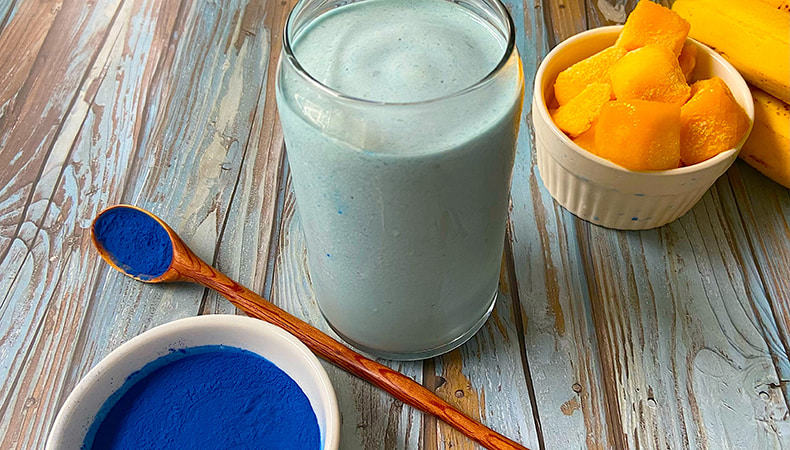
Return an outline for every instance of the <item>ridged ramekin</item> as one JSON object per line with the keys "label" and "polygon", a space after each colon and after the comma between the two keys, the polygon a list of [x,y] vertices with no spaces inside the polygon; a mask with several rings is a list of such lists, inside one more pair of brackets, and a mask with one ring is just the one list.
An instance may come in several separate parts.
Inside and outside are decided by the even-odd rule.
{"label": "ridged ramekin", "polygon": [[[553,123],[547,105],[553,96],[553,84],[558,73],[573,64],[613,44],[623,26],[609,26],[582,32],[561,43],[544,58],[536,74],[532,108],[532,115],[535,132],[538,169],[545,186],[556,201],[579,218],[604,227],[627,230],[638,230],[659,227],[681,217],[693,207],[711,186],[734,162],[748,134],[735,147],[701,163],[676,169],[656,171],[631,171],[580,148]],[[744,108],[751,122],[754,118],[753,100],[746,84],[741,76],[730,64],[708,47],[689,38],[698,50],[694,80],[718,76],[728,85],[738,103]]]}

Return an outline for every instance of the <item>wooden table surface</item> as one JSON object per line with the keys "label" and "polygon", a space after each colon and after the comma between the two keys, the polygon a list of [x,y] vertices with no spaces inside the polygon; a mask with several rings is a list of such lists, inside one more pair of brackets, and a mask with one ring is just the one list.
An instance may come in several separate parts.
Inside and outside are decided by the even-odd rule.
{"label": "wooden table surface", "polygon": [[[58,410],[75,384],[97,362],[123,342],[155,326],[190,315],[238,312],[215,293],[190,285],[149,286],[123,277],[101,262],[91,246],[89,228],[95,213],[112,204],[127,203],[149,209],[170,223],[198,255],[292,313],[328,331],[316,305],[305,264],[306,254],[274,100],[274,69],[281,45],[281,29],[294,0],[99,0],[0,0],[0,449],[41,449]],[[512,186],[512,206],[501,280],[501,298],[485,327],[462,348],[424,362],[390,363],[483,423],[533,449],[596,448],[706,448],[759,449],[790,448],[790,360],[790,192],[738,161],[686,216],[660,229],[619,233],[577,219],[552,201],[537,172],[529,106],[534,75],[541,58],[558,42],[584,29],[623,21],[636,0],[506,1],[515,21],[528,86]],[[476,447],[458,433],[327,364],[342,411],[342,449],[463,449]]]}

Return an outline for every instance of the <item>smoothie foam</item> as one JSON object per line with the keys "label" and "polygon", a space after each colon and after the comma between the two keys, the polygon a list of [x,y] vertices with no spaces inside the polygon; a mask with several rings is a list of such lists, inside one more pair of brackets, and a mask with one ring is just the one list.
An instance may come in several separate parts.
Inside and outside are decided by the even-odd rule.
{"label": "smoothie foam", "polygon": [[[514,52],[502,62],[509,44],[502,31],[458,4],[441,0],[370,0],[342,6],[323,14],[290,36],[295,59],[312,78],[337,92],[331,92],[281,62],[278,80],[278,103],[298,207],[306,237],[311,278],[320,308],[335,330],[363,349],[395,358],[424,357],[443,352],[461,344],[481,326],[493,307],[503,246],[508,196],[523,89],[520,61]],[[503,62],[495,76],[489,75]]]}
{"label": "smoothie foam", "polygon": [[495,68],[505,52],[507,41],[490,26],[467,10],[452,3],[443,1],[372,0],[335,9],[325,15],[298,36],[293,48],[297,58],[307,72],[321,83],[349,96],[368,100],[395,103],[417,102],[439,98],[471,86],[481,80]]}

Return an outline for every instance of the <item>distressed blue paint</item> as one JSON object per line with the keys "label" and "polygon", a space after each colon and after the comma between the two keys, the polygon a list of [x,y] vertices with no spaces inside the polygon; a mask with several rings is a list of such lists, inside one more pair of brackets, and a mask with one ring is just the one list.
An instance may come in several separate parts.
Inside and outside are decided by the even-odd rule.
{"label": "distressed blue paint", "polygon": [[[736,189],[718,189],[729,221],[736,230],[744,226],[743,234],[733,241],[743,261],[745,277],[762,333],[778,372],[785,400],[790,406],[790,347],[790,329],[785,328],[790,316],[790,303],[781,301],[790,290],[790,278],[786,276],[790,268],[790,222],[790,191],[766,178],[739,159],[731,170],[729,178]],[[716,187],[723,183],[718,181]]]}
{"label": "distressed blue paint", "polygon": [[[549,50],[547,36],[543,24],[543,10],[528,3],[527,8],[520,2],[506,2],[518,29],[530,29],[529,39],[523,31],[517,34],[517,44],[523,61],[525,80],[524,112],[519,133],[511,192],[512,208],[510,216],[513,227],[513,253],[521,307],[528,318],[525,339],[526,352],[535,385],[536,405],[542,424],[543,438],[547,448],[566,448],[586,442],[588,433],[595,433],[598,444],[606,447],[605,416],[588,417],[596,430],[587,430],[582,413],[564,414],[560,407],[576,395],[572,388],[575,383],[581,383],[584,392],[591,392],[589,383],[598,385],[601,373],[595,358],[585,361],[586,344],[579,345],[572,339],[557,334],[556,323],[559,312],[548,303],[548,297],[555,289],[564,318],[562,326],[567,329],[581,327],[580,335],[589,337],[590,348],[596,351],[590,309],[586,308],[588,287],[582,262],[581,250],[576,244],[576,218],[556,204],[544,186],[538,172],[534,154],[530,112],[536,71],[541,59]],[[590,399],[600,411],[604,411],[603,397],[597,396]],[[567,312],[571,307],[581,314],[573,318]],[[590,375],[587,381],[580,379],[579,374],[582,370]],[[536,228],[536,223],[543,223],[543,229]]]}
{"label": "distressed blue paint", "polygon": [[[113,347],[152,325],[201,312],[204,290],[190,286],[147,287],[100,268],[85,231],[99,208],[122,201],[147,206],[173,224],[206,260],[216,257],[222,268],[287,309],[328,331],[311,294],[298,220],[290,221],[294,205],[286,199],[287,180],[266,184],[258,172],[279,143],[266,97],[269,34],[260,28],[238,48],[227,37],[239,30],[232,17],[242,18],[245,2],[185,4],[180,27],[162,26],[164,3],[125,2],[104,42],[95,29],[113,18],[108,2],[99,2],[81,17],[69,64],[57,89],[43,101],[40,117],[57,117],[71,104],[54,145],[37,139],[10,157],[14,164],[27,163],[33,152],[39,165],[51,146],[47,169],[31,190],[3,192],[3,244],[10,247],[0,267],[0,284],[5,299],[0,308],[0,335],[6,336],[0,363],[0,400],[7,407],[0,420],[0,441],[12,435],[18,448],[41,448],[58,405],[80,376]],[[786,430],[790,362],[787,357],[786,292],[790,292],[789,193],[739,162],[687,216],[661,229],[641,232],[617,232],[581,222],[551,200],[536,171],[528,114],[535,69],[548,48],[543,5],[510,1],[526,78],[525,106],[512,187],[513,252],[522,311],[526,318],[524,342],[546,448],[616,445],[605,429],[620,424],[625,446],[654,441],[660,447],[717,446],[776,448],[771,429]],[[499,376],[523,372],[517,357],[514,322],[506,299],[475,340],[458,352],[458,359],[437,361],[438,372],[457,367],[485,399],[483,420],[537,449],[525,379]],[[343,443],[348,449],[380,446],[382,436],[395,436],[396,448],[418,448],[423,438],[421,415],[338,369],[328,367],[343,409]],[[266,197],[279,205],[274,221],[284,223],[268,235],[261,207]],[[416,380],[422,377],[421,363],[392,364]],[[22,205],[33,192],[16,239],[10,235]],[[88,55],[102,45],[111,46],[88,73]],[[12,20],[22,2],[0,0],[0,16],[13,9]],[[612,410],[605,408],[602,360],[606,366]],[[561,408],[578,399],[583,408],[565,416]],[[211,311],[234,311],[219,298]],[[594,2],[586,2],[588,19],[595,22]],[[16,176],[0,169],[3,187]],[[35,398],[36,415],[30,415],[28,399]],[[351,215],[347,205],[334,204],[338,211]],[[41,130],[17,127],[32,137]],[[731,412],[744,410],[749,414],[734,419]],[[279,245],[270,252],[265,249],[271,239]],[[33,419],[11,421],[22,412]]]}
{"label": "distressed blue paint", "polygon": [[22,0],[0,0],[0,34],[6,26],[13,18],[15,14],[18,10]]}
{"label": "distressed blue paint", "polygon": [[[16,152],[0,169],[0,197],[3,237],[0,248],[3,292],[0,292],[0,335],[4,336],[0,358],[0,401],[3,405],[0,420],[0,447],[41,448],[54,416],[70,358],[52,357],[51,353],[72,355],[74,335],[69,333],[82,323],[81,307],[94,282],[81,236],[84,232],[79,219],[85,207],[80,202],[101,201],[101,186],[97,186],[91,199],[83,198],[74,177],[75,171],[64,167],[70,154],[73,137],[66,136],[69,145],[57,145],[56,128],[63,123],[82,123],[86,111],[70,103],[77,97],[91,60],[98,53],[97,38],[107,32],[112,18],[105,15],[103,9],[76,4],[63,5],[70,13],[80,15],[71,18],[73,27],[82,32],[61,36],[60,41],[46,39],[50,53],[33,72],[41,78],[24,80],[24,95],[13,98],[14,113],[3,117],[10,122],[0,130],[0,152]],[[30,398],[36,398],[36,420],[22,423],[16,419],[25,410]],[[78,161],[84,169],[100,180],[106,173],[103,167],[88,168],[89,164]],[[30,4],[29,12],[39,8],[50,12],[51,4]],[[108,1],[103,8],[114,12],[118,4]],[[1,55],[5,64],[24,64]],[[27,55],[20,52],[14,56],[36,57],[33,51]],[[9,430],[14,422],[26,428]],[[45,87],[56,78],[55,90]],[[10,84],[3,95],[14,95]],[[18,199],[31,200],[30,204],[16,203]],[[19,20],[18,10],[10,19]],[[8,114],[7,102],[1,109]]]}

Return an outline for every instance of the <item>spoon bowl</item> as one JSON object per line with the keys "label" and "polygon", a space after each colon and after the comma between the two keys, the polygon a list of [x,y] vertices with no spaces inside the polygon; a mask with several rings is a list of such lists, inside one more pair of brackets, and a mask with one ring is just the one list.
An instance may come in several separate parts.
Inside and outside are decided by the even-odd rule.
{"label": "spoon bowl", "polygon": [[[216,291],[249,316],[266,321],[289,332],[320,357],[333,364],[387,392],[404,403],[433,415],[488,449],[528,449],[468,417],[432,392],[408,377],[354,351],[305,322],[284,311],[212,267],[199,258],[164,221],[147,211],[130,205],[117,205],[104,210],[95,219],[92,228],[93,241],[102,258],[113,267],[128,276],[147,283],[182,281],[194,282]],[[128,215],[136,220],[143,219],[132,229],[124,228],[123,221],[112,220],[114,215]],[[153,256],[155,264],[148,264]],[[168,253],[171,259],[167,265]],[[144,260],[145,265],[137,265]]]}
{"label": "spoon bowl", "polygon": [[[165,222],[150,212],[132,205],[115,205],[104,210],[94,219],[91,229],[91,235],[92,241],[100,256],[115,269],[123,274],[141,282],[153,284],[166,282],[187,281],[196,281],[188,275],[193,267],[198,267],[203,263],[186,245],[175,231]],[[166,234],[170,248],[171,258],[166,267],[161,273],[141,275],[138,270],[132,270],[127,262],[123,262],[109,249],[105,247],[105,242],[100,231],[105,219],[119,212],[123,213],[134,212],[144,215],[147,219],[155,222],[159,228],[154,228],[162,231]],[[110,233],[124,231],[119,226]],[[151,221],[148,225],[155,225]]]}

